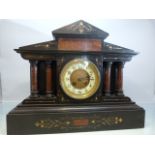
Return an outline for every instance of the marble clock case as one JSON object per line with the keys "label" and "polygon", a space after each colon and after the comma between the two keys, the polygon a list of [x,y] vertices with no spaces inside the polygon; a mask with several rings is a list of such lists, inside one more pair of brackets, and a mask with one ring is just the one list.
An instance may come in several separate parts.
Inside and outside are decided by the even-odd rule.
{"label": "marble clock case", "polygon": [[[132,50],[112,44],[108,43],[104,41],[108,34],[108,33],[84,21],[77,21],[77,22],[58,29],[52,32],[55,39],[51,41],[25,46],[15,50],[18,53],[26,60],[30,61],[31,89],[31,95],[25,99],[7,115],[7,134],[42,134],[51,133],[74,132],[88,131],[107,130],[119,129],[140,128],[144,127],[144,109],[140,107],[128,97],[123,94],[123,70],[125,63],[131,60],[133,56],[138,54]],[[60,73],[66,63],[77,58],[81,59],[86,58],[95,64],[100,72],[101,78],[100,86],[95,94],[88,98],[83,100],[77,100],[70,97],[65,94],[60,85],[60,78],[59,80]]]}

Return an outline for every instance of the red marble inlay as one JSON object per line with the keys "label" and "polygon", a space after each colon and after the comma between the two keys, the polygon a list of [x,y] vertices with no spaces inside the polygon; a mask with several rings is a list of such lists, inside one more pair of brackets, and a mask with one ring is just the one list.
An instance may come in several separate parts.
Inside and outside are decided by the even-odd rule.
{"label": "red marble inlay", "polygon": [[78,126],[87,126],[89,122],[89,120],[87,119],[75,119],[77,120],[73,120],[73,125]]}

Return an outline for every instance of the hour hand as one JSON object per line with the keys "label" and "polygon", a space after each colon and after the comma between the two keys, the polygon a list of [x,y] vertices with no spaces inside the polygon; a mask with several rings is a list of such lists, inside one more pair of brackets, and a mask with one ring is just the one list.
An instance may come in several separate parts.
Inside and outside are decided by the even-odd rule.
{"label": "hour hand", "polygon": [[89,76],[85,76],[87,77],[82,77],[77,79],[78,81],[82,81],[85,80],[90,79]]}

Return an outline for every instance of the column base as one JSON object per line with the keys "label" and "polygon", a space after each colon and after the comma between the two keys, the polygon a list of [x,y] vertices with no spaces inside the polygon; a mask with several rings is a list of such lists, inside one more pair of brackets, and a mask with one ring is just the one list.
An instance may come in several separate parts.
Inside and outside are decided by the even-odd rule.
{"label": "column base", "polygon": [[123,91],[116,91],[115,94],[119,96],[124,96],[124,95]]}
{"label": "column base", "polygon": [[38,92],[35,92],[31,94],[31,97],[34,98],[38,97],[38,95],[39,97]]}
{"label": "column base", "polygon": [[104,96],[111,96],[111,92],[104,92]]}
{"label": "column base", "polygon": [[50,97],[49,98],[53,97],[53,94],[51,93],[47,94],[46,93],[46,97]]}

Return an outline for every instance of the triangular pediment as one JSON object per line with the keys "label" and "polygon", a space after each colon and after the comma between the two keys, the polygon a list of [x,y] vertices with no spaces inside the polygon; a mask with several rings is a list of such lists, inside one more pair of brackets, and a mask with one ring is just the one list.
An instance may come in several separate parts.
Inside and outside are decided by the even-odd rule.
{"label": "triangular pediment", "polygon": [[57,38],[64,37],[69,38],[67,37],[73,38],[71,37],[76,38],[97,38],[102,39],[104,40],[109,34],[106,32],[86,22],[82,20],[80,20],[71,24],[55,30],[52,32],[56,39]]}

